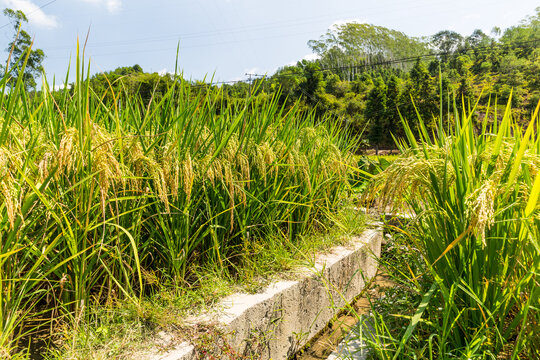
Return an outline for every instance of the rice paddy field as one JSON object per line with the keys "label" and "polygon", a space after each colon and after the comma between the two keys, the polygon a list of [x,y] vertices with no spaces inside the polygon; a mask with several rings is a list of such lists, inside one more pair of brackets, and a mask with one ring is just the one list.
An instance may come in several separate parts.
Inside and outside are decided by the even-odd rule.
{"label": "rice paddy field", "polygon": [[[373,356],[382,359],[481,359],[490,358],[535,359],[540,353],[540,291],[538,285],[540,222],[540,147],[538,106],[524,128],[508,104],[502,116],[484,117],[481,124],[473,121],[474,105],[462,113],[440,114],[437,125],[428,129],[421,118],[415,119],[419,132],[414,134],[407,120],[402,118],[407,138],[398,140],[400,156],[360,159],[352,155],[355,140],[333,122],[301,109],[301,105],[284,108],[279,102],[279,94],[224,102],[220,88],[197,89],[177,76],[168,91],[145,100],[110,90],[99,94],[89,84],[89,66],[78,56],[74,84],[56,92],[45,80],[40,92],[29,92],[6,76],[0,83],[0,357],[21,359],[39,355],[43,358],[115,358],[125,344],[108,344],[101,356],[77,352],[77,347],[91,346],[109,337],[115,327],[104,326],[100,319],[109,316],[126,328],[133,327],[127,317],[147,321],[155,300],[180,303],[179,307],[208,302],[208,292],[218,297],[227,280],[253,278],[287,267],[280,262],[304,252],[307,234],[326,232],[336,223],[359,223],[354,215],[338,220],[350,202],[351,185],[363,175],[373,179],[359,187],[366,197],[415,215],[409,226],[391,229],[400,234],[406,253],[393,266],[395,281],[408,291],[410,306],[380,313],[374,305],[369,322],[374,336],[369,337]],[[195,299],[193,290],[207,286],[203,299]]]}
{"label": "rice paddy field", "polygon": [[[0,81],[0,199],[0,358],[24,358],[31,350],[38,336],[66,343],[73,340],[67,334],[76,334],[79,325],[90,319],[95,307],[126,303],[138,310],[144,299],[169,286],[175,289],[197,286],[198,270],[206,266],[218,273],[233,277],[262,250],[272,248],[273,253],[299,248],[301,235],[326,229],[341,205],[352,157],[349,151],[351,144],[339,129],[295,108],[287,110],[278,105],[277,97],[222,104],[219,89],[198,91],[178,80],[166,93],[147,102],[113,93],[95,94],[85,74],[86,64],[78,57],[75,84],[54,93],[45,81],[41,92],[30,93],[5,78]],[[104,102],[106,96],[114,101]]]}

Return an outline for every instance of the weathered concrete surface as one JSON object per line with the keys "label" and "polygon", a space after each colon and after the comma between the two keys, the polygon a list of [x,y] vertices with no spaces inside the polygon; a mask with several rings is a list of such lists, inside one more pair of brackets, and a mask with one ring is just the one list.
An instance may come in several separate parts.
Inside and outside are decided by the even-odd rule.
{"label": "weathered concrete surface", "polygon": [[[223,300],[219,311],[199,319],[198,321],[216,325],[223,330],[223,336],[219,342],[227,344],[226,348],[231,349],[240,354],[259,359],[285,359],[299,350],[314,336],[324,328],[327,324],[345,304],[353,299],[362,291],[366,282],[376,275],[377,269],[376,257],[380,256],[382,231],[375,229],[365,231],[360,237],[356,238],[351,247],[337,247],[330,253],[318,257],[314,265],[299,275],[299,280],[275,282],[262,293],[253,295],[243,294],[236,294]],[[156,354],[147,358],[154,360],[189,360],[197,358],[194,346],[183,344],[163,355]]]}
{"label": "weathered concrete surface", "polygon": [[175,349],[163,354],[153,354],[148,357],[148,359],[165,360],[189,360],[196,359],[195,347],[189,343],[185,342],[178,345]]}

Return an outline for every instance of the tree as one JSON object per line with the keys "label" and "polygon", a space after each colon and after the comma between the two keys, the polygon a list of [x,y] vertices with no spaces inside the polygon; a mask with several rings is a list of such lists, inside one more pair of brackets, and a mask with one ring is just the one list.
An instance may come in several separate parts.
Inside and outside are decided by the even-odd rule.
{"label": "tree", "polygon": [[468,47],[472,47],[472,48],[480,46],[486,46],[490,44],[493,40],[480,29],[475,29],[471,35],[465,38],[465,43]]}
{"label": "tree", "polygon": [[121,67],[116,68],[115,70],[96,74],[90,78],[90,82],[92,89],[101,96],[104,96],[104,102],[113,101],[113,95],[118,96],[123,93],[124,90],[128,90],[133,94],[132,89],[126,86],[126,79],[130,77],[135,77],[144,73],[143,69],[137,64],[133,66]]}
{"label": "tree", "polygon": [[[452,54],[462,47],[464,41],[463,36],[456,32],[448,30],[444,30],[437,33],[431,37],[431,42],[434,47],[440,52],[447,54]],[[446,56],[442,57],[446,59]]]}
{"label": "tree", "polygon": [[400,83],[398,77],[393,74],[387,84],[386,118],[385,125],[386,132],[390,132],[392,134],[397,138],[402,138],[405,136],[404,131],[398,111],[399,103],[401,100],[401,94]]}
{"label": "tree", "polygon": [[312,62],[304,60],[298,63],[298,65],[303,71],[303,80],[298,84],[299,97],[304,97],[306,103],[312,106],[317,105],[323,96],[326,84],[324,80],[324,77],[318,62]]}
{"label": "tree", "polygon": [[522,21],[520,25],[513,26],[505,30],[501,38],[501,42],[507,44],[514,44],[520,42],[532,41],[537,40],[540,36],[540,7],[536,7],[536,14],[528,17]]}
{"label": "tree", "polygon": [[[12,41],[8,44],[7,51],[11,53],[11,57],[7,69],[3,66],[1,67],[2,75],[8,74],[14,79],[12,84],[16,84],[20,77],[25,88],[27,89],[36,87],[35,77],[40,75],[43,70],[42,63],[45,57],[44,51],[40,49],[32,50],[33,41],[28,33],[22,29],[22,24],[28,22],[26,15],[20,10],[14,10],[7,8],[3,12],[5,16],[11,19],[15,33]],[[27,62],[23,72],[24,61],[27,57]]]}
{"label": "tree", "polygon": [[465,73],[467,74],[462,75],[459,82],[459,86],[457,90],[457,96],[458,108],[461,109],[462,102],[466,104],[470,103],[473,98],[474,93],[473,90],[473,82],[469,72]]}
{"label": "tree", "polygon": [[416,120],[416,111],[418,112],[427,124],[429,124],[433,115],[439,113],[439,97],[437,93],[436,81],[430,74],[425,64],[418,58],[415,64],[409,74],[409,78],[406,91],[410,96],[416,106],[415,110],[412,101],[405,101],[405,113],[409,115],[409,120],[411,120],[411,126],[414,130],[418,124]]}
{"label": "tree", "polygon": [[350,81],[354,80],[360,71],[357,65],[368,65],[372,62],[378,62],[386,60],[420,55],[426,53],[426,44],[401,32],[383,27],[363,23],[351,22],[335,26],[317,40],[309,40],[308,45],[312,51],[320,56],[320,61],[324,68],[339,68],[335,70],[341,79]]}
{"label": "tree", "polygon": [[425,64],[418,58],[410,72],[410,87],[414,96],[419,98],[421,97],[425,98],[427,96],[432,94],[434,90],[434,85],[433,80]]}
{"label": "tree", "polygon": [[280,97],[280,103],[283,104],[292,105],[298,98],[298,87],[302,79],[302,69],[298,65],[290,65],[280,68],[276,72],[269,80],[277,84],[275,88],[279,88],[281,96]]}
{"label": "tree", "polygon": [[387,107],[387,89],[381,77],[377,77],[373,88],[368,95],[366,104],[365,115],[366,118],[369,122],[369,143],[376,148],[376,154],[378,154],[379,147],[383,141],[384,129],[384,120]]}

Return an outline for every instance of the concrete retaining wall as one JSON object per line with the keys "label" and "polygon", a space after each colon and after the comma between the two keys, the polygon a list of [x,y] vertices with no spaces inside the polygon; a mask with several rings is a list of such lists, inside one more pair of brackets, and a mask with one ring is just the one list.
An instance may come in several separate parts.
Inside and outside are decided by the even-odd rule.
{"label": "concrete retaining wall", "polygon": [[[376,275],[377,269],[376,259],[380,254],[382,236],[380,230],[370,229],[354,240],[353,245],[347,248],[341,247],[335,248],[331,253],[318,257],[314,266],[305,270],[295,281],[280,281],[271,285],[262,293],[253,295],[236,294],[224,299],[219,307],[220,311],[200,319],[201,323],[213,324],[223,330],[219,348],[228,348],[239,354],[256,359],[285,359],[292,355],[305,345],[311,338],[321,331],[344,305],[346,301],[350,301],[362,291],[366,282]],[[197,358],[194,346],[185,342],[169,352],[161,354],[153,354],[147,359],[156,360],[191,360]]]}

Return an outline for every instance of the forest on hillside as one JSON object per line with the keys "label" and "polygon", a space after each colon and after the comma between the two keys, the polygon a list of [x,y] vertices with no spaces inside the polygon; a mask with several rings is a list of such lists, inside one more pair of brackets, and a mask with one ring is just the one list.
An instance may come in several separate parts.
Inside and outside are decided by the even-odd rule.
{"label": "forest on hillside", "polygon": [[273,74],[245,81],[230,83],[207,84],[201,81],[182,80],[181,74],[169,74],[147,73],[138,65],[118,68],[112,71],[95,75],[91,78],[91,86],[96,93],[103,94],[104,101],[118,101],[137,92],[147,102],[158,99],[165,94],[175,81],[188,82],[194,93],[207,92],[209,87],[221,87],[222,91],[217,107],[252,96],[268,98],[277,92],[281,103],[289,107],[300,102],[303,111],[314,111],[319,118],[330,118],[341,123],[355,134],[363,134],[360,148],[394,148],[394,137],[404,136],[399,114],[414,122],[417,110],[428,126],[432,126],[441,109],[453,109],[454,101],[459,109],[472,106],[478,101],[477,113],[482,113],[488,103],[497,103],[500,107],[492,107],[493,111],[503,106],[511,99],[516,116],[528,117],[540,98],[540,7],[536,14],[503,31],[495,26],[489,35],[478,29],[467,36],[446,29],[431,36],[415,38],[398,31],[375,25],[352,22],[334,26],[318,39],[307,42],[318,58],[312,61],[302,60],[295,65],[282,67]]}

